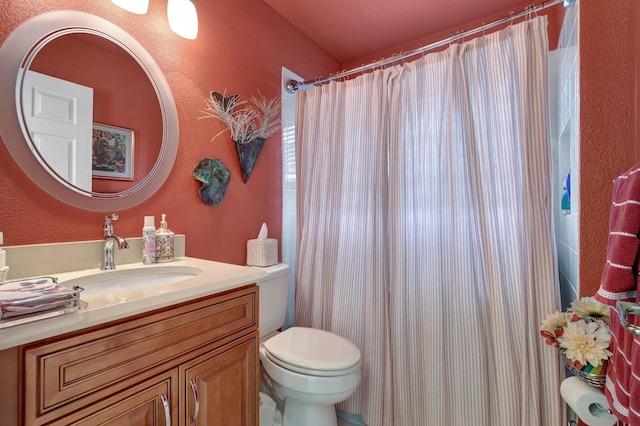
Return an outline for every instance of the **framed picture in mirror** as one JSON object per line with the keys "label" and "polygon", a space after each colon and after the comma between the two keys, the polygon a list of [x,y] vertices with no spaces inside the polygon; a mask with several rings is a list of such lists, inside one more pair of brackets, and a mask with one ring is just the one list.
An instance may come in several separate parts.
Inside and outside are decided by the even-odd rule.
{"label": "framed picture in mirror", "polygon": [[92,176],[96,178],[127,180],[134,180],[134,131],[129,129],[122,128],[98,123],[93,123],[92,140]]}

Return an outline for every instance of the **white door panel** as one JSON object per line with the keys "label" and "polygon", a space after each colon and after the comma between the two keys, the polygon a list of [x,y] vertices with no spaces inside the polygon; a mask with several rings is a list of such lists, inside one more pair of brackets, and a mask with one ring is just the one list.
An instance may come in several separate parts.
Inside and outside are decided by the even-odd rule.
{"label": "white door panel", "polygon": [[41,156],[51,169],[68,182],[86,191],[91,191],[93,99],[93,88],[87,87],[28,70],[25,75],[22,94],[24,116],[25,122],[33,141]]}

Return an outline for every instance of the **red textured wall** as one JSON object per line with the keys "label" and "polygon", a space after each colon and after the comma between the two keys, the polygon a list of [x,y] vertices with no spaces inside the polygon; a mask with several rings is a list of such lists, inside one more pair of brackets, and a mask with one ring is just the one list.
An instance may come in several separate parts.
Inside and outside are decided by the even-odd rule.
{"label": "red textured wall", "polygon": [[622,0],[608,1],[580,1],[580,177],[580,296],[592,295],[597,291],[606,257],[609,213],[611,200],[613,179],[633,165],[635,161],[635,92],[636,71],[635,36],[636,24],[635,1]]}
{"label": "red textured wall", "polygon": [[[91,13],[111,21],[135,37],[155,59],[168,81],[176,101],[180,126],[180,143],[175,165],[164,187],[151,199],[136,207],[118,212],[121,218],[116,224],[116,232],[126,237],[140,236],[144,215],[167,214],[170,228],[175,232],[187,234],[186,255],[240,264],[245,262],[246,240],[256,236],[263,221],[268,224],[271,236],[281,239],[281,141],[279,133],[269,138],[247,185],[242,182],[234,147],[226,135],[210,141],[224,126],[214,119],[200,120],[203,98],[212,90],[236,93],[246,100],[259,92],[268,97],[280,97],[282,65],[306,78],[335,72],[340,66],[261,0],[195,1],[200,25],[198,39],[194,41],[183,39],[171,32],[168,26],[165,1],[151,1],[148,15],[138,16],[125,11],[106,0],[41,0],[34,2],[0,0],[0,43],[25,19],[46,11],[70,9]],[[0,142],[0,227],[7,245],[16,245],[101,239],[104,214],[83,211],[59,202],[36,186],[14,162],[4,144]],[[231,180],[224,201],[217,207],[205,206],[198,196],[199,183],[192,176],[193,167],[204,157],[220,158],[231,172]]]}

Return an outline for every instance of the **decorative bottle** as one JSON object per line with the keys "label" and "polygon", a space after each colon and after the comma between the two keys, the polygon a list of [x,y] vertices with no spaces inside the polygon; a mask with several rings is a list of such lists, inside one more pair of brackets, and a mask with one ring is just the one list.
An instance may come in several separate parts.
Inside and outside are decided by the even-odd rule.
{"label": "decorative bottle", "polygon": [[155,227],[155,220],[154,216],[144,216],[144,226],[142,230],[142,264],[151,264],[155,263],[156,245],[156,240],[155,236],[156,232]]}
{"label": "decorative bottle", "polygon": [[168,226],[166,220],[166,214],[162,214],[160,226],[155,233],[156,249],[155,255],[156,259],[156,262],[164,262],[171,261],[174,257],[174,232],[168,229]]}

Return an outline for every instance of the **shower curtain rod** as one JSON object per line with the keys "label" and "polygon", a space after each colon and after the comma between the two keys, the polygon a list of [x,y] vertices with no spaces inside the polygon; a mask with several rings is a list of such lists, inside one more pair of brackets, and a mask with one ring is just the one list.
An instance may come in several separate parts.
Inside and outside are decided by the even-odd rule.
{"label": "shower curtain rod", "polygon": [[563,2],[565,7],[570,7],[574,5],[577,0],[552,0],[541,4],[527,6],[524,11],[517,14],[513,12],[508,16],[490,23],[482,25],[469,31],[463,31],[448,38],[408,52],[402,52],[389,58],[383,58],[370,64],[364,64],[359,67],[344,71],[331,75],[301,82],[294,80],[287,81],[286,89],[289,93],[293,93],[298,90],[308,90],[313,89],[316,85],[320,85],[335,80],[389,65],[389,64],[422,54],[426,52],[487,30],[496,26],[510,22],[516,19],[537,13],[539,11]]}

